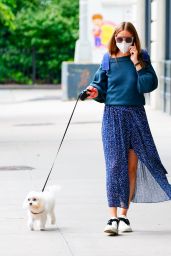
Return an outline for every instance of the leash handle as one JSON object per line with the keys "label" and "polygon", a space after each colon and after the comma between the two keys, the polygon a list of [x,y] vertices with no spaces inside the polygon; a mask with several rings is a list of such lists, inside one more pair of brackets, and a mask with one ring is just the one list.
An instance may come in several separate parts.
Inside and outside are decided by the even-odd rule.
{"label": "leash handle", "polygon": [[85,91],[82,91],[79,95],[77,99],[74,107],[69,120],[63,136],[60,144],[58,149],[54,160],[49,173],[42,189],[42,193],[44,191],[50,176],[52,171],[57,157],[63,142],[67,131],[71,121],[73,115],[76,107],[79,100],[79,99],[84,100],[89,96],[86,93],[87,90],[83,90]]}
{"label": "leash handle", "polygon": [[80,100],[84,101],[89,95],[86,93],[90,91],[89,89],[87,89],[83,90],[80,94]]}

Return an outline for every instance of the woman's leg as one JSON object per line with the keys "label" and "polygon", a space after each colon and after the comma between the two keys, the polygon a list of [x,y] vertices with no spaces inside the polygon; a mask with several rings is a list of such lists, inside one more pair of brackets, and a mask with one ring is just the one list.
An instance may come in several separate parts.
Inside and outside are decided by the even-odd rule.
{"label": "woman's leg", "polygon": [[111,219],[113,217],[115,217],[117,218],[117,208],[115,207],[109,207],[109,211]]}
{"label": "woman's leg", "polygon": [[117,217],[117,207],[122,207],[128,208],[129,198],[129,185],[128,162],[128,155],[129,151],[128,150],[130,138],[130,134],[129,123],[127,120],[128,114],[124,108],[108,106],[105,106],[105,109],[103,117],[102,130],[102,136],[104,152],[106,167],[106,184],[108,204],[111,217]]}
{"label": "woman's leg", "polygon": [[[138,158],[133,149],[130,149],[128,155],[128,168],[129,182],[130,188],[129,201],[129,205],[134,194],[136,179],[136,172],[137,168]],[[122,208],[121,213],[121,214],[126,216],[127,214],[128,209],[124,208]]]}

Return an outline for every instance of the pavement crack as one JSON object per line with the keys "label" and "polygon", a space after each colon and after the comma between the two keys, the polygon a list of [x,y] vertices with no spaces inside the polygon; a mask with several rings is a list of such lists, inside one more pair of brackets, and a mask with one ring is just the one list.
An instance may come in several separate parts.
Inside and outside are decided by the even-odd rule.
{"label": "pavement crack", "polygon": [[64,236],[60,229],[58,229],[58,231],[62,238],[67,248],[70,255],[73,256],[74,256],[74,254],[68,242]]}

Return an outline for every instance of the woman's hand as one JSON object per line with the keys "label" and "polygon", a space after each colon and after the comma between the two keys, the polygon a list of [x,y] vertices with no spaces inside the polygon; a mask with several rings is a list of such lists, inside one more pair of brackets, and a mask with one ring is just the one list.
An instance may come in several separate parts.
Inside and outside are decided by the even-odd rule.
{"label": "woman's hand", "polygon": [[97,97],[98,95],[98,90],[92,86],[91,85],[89,86],[85,89],[90,90],[86,93],[90,96],[86,97],[92,99]]}
{"label": "woman's hand", "polygon": [[130,52],[130,58],[134,65],[138,62],[138,52],[135,44],[134,42],[134,46],[130,46],[129,50]]}
{"label": "woman's hand", "polygon": [[[135,44],[134,42],[134,46],[130,46],[129,50],[130,52],[130,56],[131,54],[130,58],[132,61],[134,65],[138,62],[139,62],[138,57],[138,52]],[[142,69],[142,67],[140,63],[137,65],[136,66],[136,70],[138,71]]]}

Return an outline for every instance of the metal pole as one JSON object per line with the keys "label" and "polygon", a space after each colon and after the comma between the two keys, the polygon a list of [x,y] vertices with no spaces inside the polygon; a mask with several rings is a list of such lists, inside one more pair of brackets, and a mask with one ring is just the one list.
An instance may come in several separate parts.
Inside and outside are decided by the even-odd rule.
{"label": "metal pole", "polygon": [[33,46],[32,51],[32,84],[35,84],[36,78],[36,58],[35,49]]}

